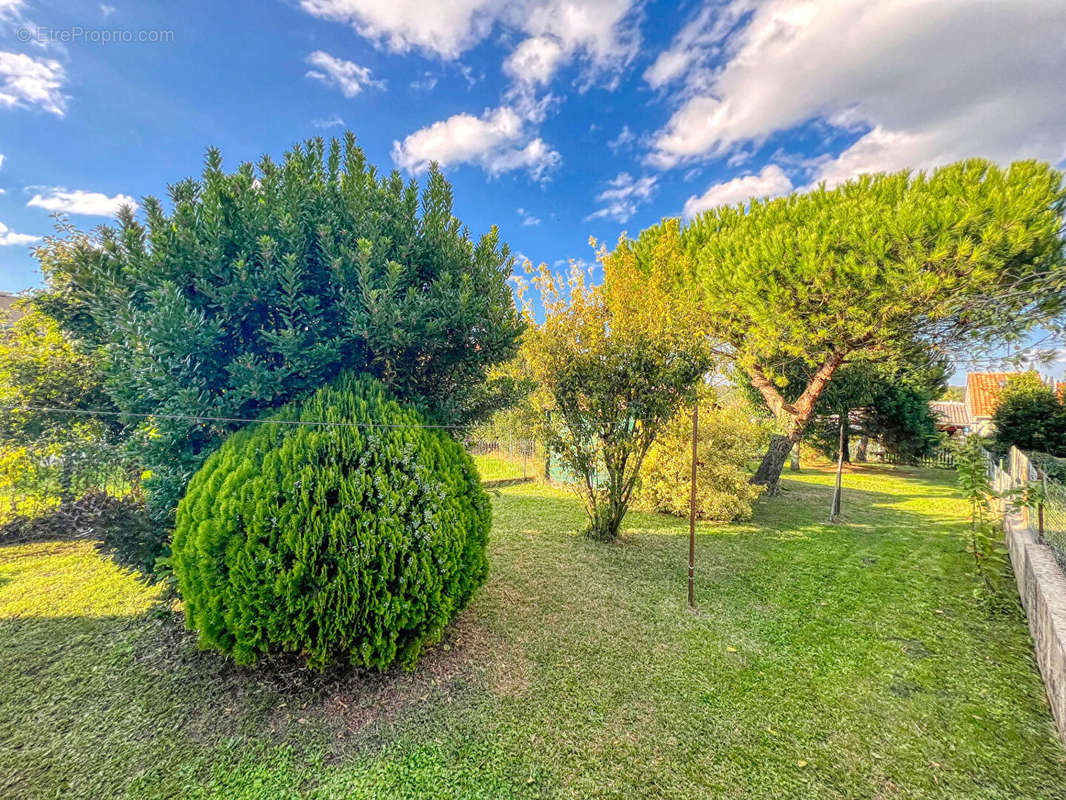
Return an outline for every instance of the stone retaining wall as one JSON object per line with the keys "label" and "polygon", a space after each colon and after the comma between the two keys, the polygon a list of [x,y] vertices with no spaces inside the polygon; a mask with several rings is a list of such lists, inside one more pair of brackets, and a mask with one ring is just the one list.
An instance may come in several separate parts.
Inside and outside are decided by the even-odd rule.
{"label": "stone retaining wall", "polygon": [[1041,672],[1052,711],[1061,737],[1066,743],[1066,579],[1049,547],[1037,543],[1034,536],[1017,515],[1007,515],[1005,522],[1007,544],[1022,603],[1025,609],[1034,643],[1037,663]]}

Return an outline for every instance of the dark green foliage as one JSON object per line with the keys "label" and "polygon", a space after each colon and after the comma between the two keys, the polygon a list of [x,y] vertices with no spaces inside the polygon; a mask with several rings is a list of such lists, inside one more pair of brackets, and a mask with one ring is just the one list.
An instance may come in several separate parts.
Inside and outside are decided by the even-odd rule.
{"label": "dark green foliage", "polygon": [[878,441],[887,450],[906,460],[915,460],[931,455],[940,443],[942,437],[936,426],[936,420],[931,413],[928,394],[909,386],[888,383],[881,385],[863,414],[862,429],[865,434]]}
{"label": "dark green foliage", "polygon": [[494,228],[475,243],[452,213],[452,189],[439,171],[431,170],[424,191],[395,174],[379,176],[349,134],[343,144],[313,140],[288,152],[280,164],[267,157],[226,174],[219,151],[209,149],[202,178],[182,180],[170,187],[171,211],[151,196],[143,201],[145,225],[124,211],[115,228],[104,228],[92,237],[66,230],[37,251],[50,290],[39,304],[105,355],[108,393],[121,410],[154,416],[133,433],[131,447],[152,476],[145,482],[150,506],[166,530],[190,476],[225,437],[242,424],[170,419],[166,414],[251,418],[307,395],[345,370],[370,373],[385,382],[394,396],[413,403],[437,421],[464,425],[488,416],[500,403],[486,380],[486,369],[513,356],[522,326],[507,283],[513,259]]}
{"label": "dark green foliage", "polygon": [[1044,383],[1034,371],[1010,378],[1000,397],[992,418],[995,428],[995,444],[997,451],[1004,453],[1013,445],[1024,451],[1036,451],[1049,453],[1053,455],[1066,455],[1066,409],[1053,388]]}
{"label": "dark green foliage", "polygon": [[[271,650],[299,653],[313,669],[346,660],[364,667],[383,669],[395,661],[411,666],[425,644],[439,639],[445,627],[487,577],[486,546],[492,511],[469,455],[443,430],[423,428],[420,414],[389,399],[379,381],[348,374],[299,405],[288,405],[266,419],[345,423],[349,426],[254,424],[231,436],[194,476],[178,508],[172,562],[189,626],[199,630],[202,644],[233,655],[239,663],[252,663]],[[378,427],[355,427],[350,423],[372,423]]]}
{"label": "dark green foliage", "polygon": [[100,543],[100,549],[119,565],[136,570],[151,582],[159,580],[164,574],[157,570],[158,544],[161,535],[158,523],[149,513],[144,502],[143,493],[138,492],[118,499],[109,496],[113,503],[100,503],[100,517],[96,522]]}
{"label": "dark green foliage", "polygon": [[[951,370],[950,362],[917,340],[906,347],[899,347],[895,357],[878,360],[859,357],[836,370],[816,403],[814,421],[805,434],[806,440],[828,458],[836,459],[839,445],[839,419],[842,414],[849,415],[850,423],[845,432],[845,461],[849,461],[848,444],[857,436],[865,436],[903,459],[916,459],[930,454],[940,442],[940,436],[928,402],[942,393]],[[778,390],[790,402],[794,402],[812,378],[813,370],[801,361],[793,360],[779,370],[787,382]],[[743,373],[734,378],[757,406],[764,406],[764,399]]]}

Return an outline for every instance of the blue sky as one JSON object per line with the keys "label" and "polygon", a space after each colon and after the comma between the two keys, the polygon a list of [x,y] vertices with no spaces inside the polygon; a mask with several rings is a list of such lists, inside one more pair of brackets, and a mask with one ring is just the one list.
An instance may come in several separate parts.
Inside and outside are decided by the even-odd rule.
{"label": "blue sky", "polygon": [[122,201],[165,195],[167,184],[199,172],[205,147],[219,145],[229,166],[282,151],[304,138],[353,130],[373,163],[418,178],[430,160],[440,161],[455,188],[456,212],[476,234],[496,223],[513,249],[539,263],[591,258],[589,236],[612,243],[624,229],[634,233],[661,218],[847,178],[860,172],[927,167],[974,155],[1002,161],[1035,156],[1061,165],[1066,155],[1066,3],[1056,0],[893,2],[787,0],[667,3],[632,0],[316,0],[157,3],[0,0],[0,290],[17,291],[40,283],[29,246],[51,230],[50,212],[63,211],[80,228],[105,223]]}

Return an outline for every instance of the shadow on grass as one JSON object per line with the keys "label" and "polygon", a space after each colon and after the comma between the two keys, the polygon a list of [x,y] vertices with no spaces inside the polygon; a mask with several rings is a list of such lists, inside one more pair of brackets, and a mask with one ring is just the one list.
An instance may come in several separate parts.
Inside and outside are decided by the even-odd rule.
{"label": "shadow on grass", "polygon": [[[903,473],[898,467],[862,466],[845,475],[842,496],[842,515],[835,524],[828,520],[833,492],[832,473],[809,469],[797,476],[786,473],[782,480],[781,490],[777,495],[761,497],[754,503],[752,520],[732,522],[697,520],[697,535],[734,536],[753,534],[802,538],[814,531],[839,534],[867,532],[879,529],[904,529],[927,535],[961,532],[963,508],[957,492],[950,482],[953,474],[940,471],[917,470]],[[659,513],[631,511],[624,520],[623,537],[629,538],[652,534],[687,534],[688,518]],[[893,485],[890,491],[865,488],[879,480],[891,480]]]}
{"label": "shadow on grass", "polygon": [[173,728],[184,738],[207,746],[237,736],[252,736],[280,745],[327,744],[335,756],[388,743],[395,725],[430,725],[441,708],[455,708],[484,696],[512,696],[526,691],[528,667],[507,648],[468,609],[449,626],[442,641],[428,647],[414,672],[394,667],[382,673],[347,666],[320,672],[308,671],[297,656],[284,654],[265,657],[254,667],[242,667],[220,653],[198,649],[195,633],[185,630],[181,615],[159,605],[149,613],[133,616],[0,618],[0,658],[8,696],[0,712],[5,725],[18,724],[9,717],[16,706],[37,704],[40,683],[72,682],[69,689],[48,699],[40,713],[62,719],[100,720],[100,728],[89,735],[104,738],[125,726],[134,731],[147,724],[141,717],[165,711]]}

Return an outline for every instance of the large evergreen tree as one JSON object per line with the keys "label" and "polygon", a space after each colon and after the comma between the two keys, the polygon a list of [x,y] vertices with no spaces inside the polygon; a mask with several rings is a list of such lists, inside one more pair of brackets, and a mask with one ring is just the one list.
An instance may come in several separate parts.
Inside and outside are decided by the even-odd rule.
{"label": "large evergreen tree", "polygon": [[475,242],[452,212],[452,189],[435,167],[422,191],[397,173],[378,175],[349,132],[344,143],[313,140],[286,153],[280,164],[268,157],[225,173],[219,150],[209,149],[201,178],[178,181],[170,189],[170,209],[152,197],[144,199],[144,224],[126,209],[116,224],[89,235],[69,231],[51,239],[37,252],[50,289],[40,302],[69,329],[103,353],[107,390],[120,410],[149,416],[130,418],[133,446],[152,476],[146,485],[153,511],[168,520],[192,473],[239,422],[189,420],[187,415],[247,419],[310,393],[345,370],[369,373],[383,381],[398,398],[416,404],[432,421],[466,426],[499,406],[486,380],[486,369],[513,356],[523,326],[507,283],[513,259],[494,228]]}
{"label": "large evergreen tree", "polygon": [[[1015,334],[1062,311],[1066,287],[1061,229],[1066,200],[1061,173],[1042,162],[1018,162],[1006,169],[973,159],[926,173],[863,176],[831,190],[822,186],[810,192],[743,206],[715,208],[694,219],[684,232],[685,248],[674,261],[679,290],[702,310],[707,332],[746,375],[778,418],[784,431],[773,439],[754,479],[775,490],[787,455],[815,413],[819,399],[838,367],[859,357],[886,357],[917,339],[942,348]],[[798,360],[809,366],[812,376],[793,401],[782,394],[782,366]]]}
{"label": "large evergreen tree", "polygon": [[[907,459],[929,455],[940,438],[928,403],[942,393],[951,371],[951,364],[947,359],[923,346],[921,342],[914,342],[911,347],[901,348],[896,357],[883,362],[860,357],[837,370],[816,404],[815,422],[808,428],[807,438],[827,456],[837,458],[839,443],[839,421],[846,418],[850,421],[843,431],[843,462],[850,462],[850,440],[854,435],[875,440],[885,449]],[[790,376],[790,383],[781,390],[791,401],[807,384],[811,373],[802,362],[797,362]]]}

